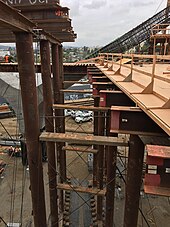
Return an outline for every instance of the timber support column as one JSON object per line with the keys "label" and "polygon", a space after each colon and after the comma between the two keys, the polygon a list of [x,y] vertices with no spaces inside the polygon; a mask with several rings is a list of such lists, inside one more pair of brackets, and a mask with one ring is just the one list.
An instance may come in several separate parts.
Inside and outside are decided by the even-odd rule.
{"label": "timber support column", "polygon": [[[58,48],[59,48],[59,59],[60,67],[59,71],[60,69],[60,75],[59,73],[60,77],[59,80],[60,84],[60,100],[59,102],[60,104],[64,104],[64,93],[62,92],[61,91],[62,90],[64,89],[64,77],[63,60],[63,49],[61,44]],[[60,112],[60,133],[65,133],[65,120],[64,109],[61,109]],[[65,163],[63,163],[65,167],[66,168],[66,152],[62,152],[63,158],[65,162]],[[66,169],[65,170],[65,175],[64,177],[66,181]],[[64,143],[63,146],[65,145]]]}
{"label": "timber support column", "polygon": [[107,175],[106,198],[106,213],[105,226],[109,227],[113,227],[114,221],[114,197],[115,193],[116,169],[116,165],[117,151],[117,147],[115,147],[109,146],[107,152]]}
{"label": "timber support column", "polygon": [[[62,89],[61,84],[62,86],[62,80],[63,75],[61,75],[62,71],[62,68],[61,63],[62,65],[61,56],[61,50],[58,44],[52,44],[52,60],[53,80],[53,86],[54,104],[63,104],[60,90]],[[66,181],[66,151],[62,150],[63,143],[58,143],[56,144],[57,150],[57,154],[59,161],[59,172],[60,182],[62,183]],[[60,110],[55,110],[55,127],[56,132],[60,133],[64,131],[65,129],[63,125],[63,117],[64,119],[63,112]],[[64,210],[63,197],[63,191],[61,191],[60,194],[61,195],[60,202],[60,206],[62,212]]]}
{"label": "timber support column", "polygon": [[[97,162],[97,174],[98,188],[102,190],[103,188],[103,175],[104,157],[104,151],[105,147],[103,145],[99,145],[98,147]],[[104,135],[105,125],[105,113],[101,112],[100,112],[98,116],[98,134],[99,136],[103,136]],[[103,219],[102,215],[103,209],[103,197],[99,196],[97,198],[97,208],[98,220],[102,220]]]}
{"label": "timber support column", "polygon": [[128,166],[127,174],[126,193],[125,205],[124,218],[124,227],[137,227],[138,218],[138,214],[140,195],[140,191],[142,180],[143,159],[144,157],[144,145],[140,139],[137,135],[130,135],[129,149]]}
{"label": "timber support column", "polygon": [[[93,187],[97,187],[97,154],[93,154]],[[98,113],[96,110],[94,113],[94,135],[98,135]],[[97,97],[94,97],[94,107],[99,107],[99,99],[101,98]],[[97,147],[98,146],[94,145],[94,148],[97,149]]]}
{"label": "timber support column", "polygon": [[[42,81],[43,87],[43,98],[45,114],[45,128],[47,132],[54,132],[54,125],[52,115],[53,117],[53,107],[52,94],[51,79],[51,75],[50,54],[50,46],[49,41],[45,40],[41,40],[40,43],[41,64]],[[58,219],[58,213],[57,194],[57,190],[56,169],[56,164],[55,147],[55,143],[53,142],[46,142],[47,147],[48,167],[49,185],[50,205],[51,223],[51,227],[57,227],[59,226]]]}
{"label": "timber support column", "polygon": [[[109,227],[113,227],[114,223],[114,207],[115,191],[116,173],[117,154],[117,147],[109,146],[107,146],[106,149],[106,155],[107,171],[106,192],[106,211],[105,226]],[[111,121],[111,114],[110,110],[107,114],[106,123],[106,130],[107,136],[113,136],[118,137],[118,134],[112,134],[110,133]]]}
{"label": "timber support column", "polygon": [[40,147],[39,138],[40,133],[39,124],[38,104],[37,99],[36,80],[35,73],[34,58],[33,45],[33,41],[32,34],[24,32],[15,33],[16,39],[16,44],[18,63],[20,81],[22,100],[25,128],[25,135],[26,139],[28,156],[28,160],[30,175],[31,192],[33,208],[34,226],[37,227],[47,227],[46,220],[45,197],[44,194],[43,170],[42,167],[42,155]]}

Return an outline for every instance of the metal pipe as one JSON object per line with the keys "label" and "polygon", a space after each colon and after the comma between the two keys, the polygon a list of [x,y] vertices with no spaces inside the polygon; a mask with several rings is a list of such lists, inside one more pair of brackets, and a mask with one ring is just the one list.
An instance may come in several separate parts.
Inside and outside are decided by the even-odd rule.
{"label": "metal pipe", "polygon": [[38,107],[36,86],[35,73],[34,60],[33,45],[33,41],[32,34],[24,32],[15,32],[16,40],[16,45],[18,62],[20,82],[21,88],[22,102],[24,118],[25,128],[25,134],[27,145],[28,157],[28,161],[30,173],[31,192],[33,208],[34,226],[37,227],[46,227],[46,215],[45,202],[44,189],[43,176],[42,161],[42,157],[39,140],[40,131],[39,128],[39,120]]}
{"label": "metal pipe", "polygon": [[[42,81],[43,89],[43,99],[44,103],[45,119],[45,128],[47,132],[54,132],[54,126],[53,119],[50,117],[53,116],[53,111],[52,106],[53,104],[51,82],[51,75],[50,56],[50,52],[49,41],[45,40],[41,40],[40,43],[41,64]],[[48,166],[49,186],[50,201],[51,227],[57,227],[59,226],[58,219],[58,213],[57,194],[57,190],[56,169],[56,164],[55,147],[55,143],[51,142],[46,142],[47,148]]]}
{"label": "metal pipe", "polygon": [[124,220],[124,227],[137,227],[138,216],[138,212],[140,195],[140,189],[142,181],[143,158],[144,156],[144,145],[140,139],[137,135],[130,135],[129,149],[128,168],[127,174],[126,195],[125,201]]}

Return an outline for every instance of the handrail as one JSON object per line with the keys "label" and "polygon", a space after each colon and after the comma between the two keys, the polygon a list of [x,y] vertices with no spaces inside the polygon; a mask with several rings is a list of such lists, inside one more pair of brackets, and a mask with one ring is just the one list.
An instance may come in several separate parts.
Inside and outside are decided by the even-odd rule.
{"label": "handrail", "polygon": [[114,56],[112,57],[122,57],[120,56],[130,58],[134,57],[134,58],[149,59],[154,59],[154,56],[156,56],[157,59],[162,60],[170,60],[170,55],[149,55],[135,54],[130,54],[114,53],[99,53],[99,57],[105,56],[107,57],[111,56],[110,57]]}
{"label": "handrail", "polygon": [[[99,58],[101,58],[104,64],[105,63],[109,63],[113,66],[114,65],[119,65],[120,67],[119,69],[121,70],[122,65],[125,68],[131,69],[131,73],[136,72],[141,73],[152,78],[152,83],[154,79],[154,78],[165,82],[170,83],[170,78],[166,78],[155,74],[156,64],[157,60],[170,60],[170,55],[147,55],[133,54],[129,54],[111,53],[100,53],[99,56]],[[134,58],[143,59],[150,59],[152,64],[152,72],[148,72],[135,68],[134,67]],[[124,57],[132,59],[131,60],[131,64],[123,64],[123,59]],[[114,57],[119,57],[119,62],[115,62],[114,59]]]}

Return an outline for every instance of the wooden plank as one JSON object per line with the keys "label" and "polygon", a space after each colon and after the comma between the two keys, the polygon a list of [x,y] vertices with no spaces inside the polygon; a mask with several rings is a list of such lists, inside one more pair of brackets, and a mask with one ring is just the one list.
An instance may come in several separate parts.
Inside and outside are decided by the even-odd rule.
{"label": "wooden plank", "polygon": [[110,85],[114,83],[112,82],[94,82],[91,84],[96,85]]}
{"label": "wooden plank", "polygon": [[79,128],[81,129],[74,128],[70,128],[66,127],[65,130],[66,132],[77,133],[89,134],[93,134],[93,131],[91,130],[87,130],[86,128],[86,130]]}
{"label": "wooden plank", "polygon": [[89,84],[91,82],[87,81],[73,81],[69,80],[71,81],[65,81],[62,83],[67,84]]}
{"label": "wooden plank", "polygon": [[156,118],[154,119],[157,124],[170,136],[170,116],[169,118],[170,114],[170,109],[150,109],[148,113],[149,113],[149,116]]}
{"label": "wooden plank", "polygon": [[145,185],[144,186],[144,192],[147,194],[159,195],[160,197],[160,195],[169,197],[170,195],[170,188],[166,187],[155,186]]}
{"label": "wooden plank", "polygon": [[76,105],[77,104],[89,102],[94,102],[94,99],[92,98],[82,98],[84,99],[70,100],[65,100],[65,104],[70,104],[74,103]]}
{"label": "wooden plank", "polygon": [[92,93],[92,90],[65,90],[61,89],[60,91],[64,93],[87,93],[88,94]]}
{"label": "wooden plank", "polygon": [[123,94],[123,92],[122,91],[110,90],[100,90],[99,93],[113,94]]}
{"label": "wooden plank", "polygon": [[106,192],[106,191],[104,188],[103,190],[95,188],[91,188],[79,186],[76,186],[68,184],[63,184],[59,183],[57,186],[57,189],[69,191],[74,191],[82,193],[87,193],[96,195],[101,196],[105,196]]}
{"label": "wooden plank", "polygon": [[135,82],[118,82],[119,84],[122,88],[122,90],[125,90],[130,93],[141,93],[143,90],[143,88],[142,88],[134,83]]}
{"label": "wooden plank", "polygon": [[56,133],[43,132],[39,137],[40,141],[60,142],[66,142],[78,144],[99,145],[117,146],[128,146],[128,143],[123,140],[123,139],[115,137],[100,136],[96,136],[88,135],[87,136],[83,135],[79,135],[75,133],[74,134]]}
{"label": "wooden plank", "polygon": [[139,107],[135,107],[123,106],[111,106],[111,111],[126,111],[137,112],[141,112],[141,109]]}
{"label": "wooden plank", "polygon": [[166,103],[161,99],[156,96],[157,95],[151,94],[135,94],[133,95],[138,103],[140,102],[141,104],[142,105],[147,108],[153,108],[157,107],[157,108],[161,107]]}
{"label": "wooden plank", "polygon": [[104,79],[108,78],[104,75],[105,76],[92,76],[93,79]]}
{"label": "wooden plank", "polygon": [[55,109],[65,109],[80,110],[86,110],[93,111],[106,112],[111,109],[108,107],[102,107],[86,106],[78,106],[74,105],[58,104],[54,104],[53,107]]}
{"label": "wooden plank", "polygon": [[86,147],[82,148],[84,147],[70,146],[65,146],[61,149],[68,151],[82,152],[87,153],[92,153],[96,154],[98,151],[99,150],[88,148],[90,147]]}

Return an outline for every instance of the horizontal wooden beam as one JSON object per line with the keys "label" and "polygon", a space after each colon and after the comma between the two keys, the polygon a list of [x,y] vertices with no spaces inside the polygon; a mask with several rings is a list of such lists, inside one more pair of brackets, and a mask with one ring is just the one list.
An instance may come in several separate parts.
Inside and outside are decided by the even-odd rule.
{"label": "horizontal wooden beam", "polygon": [[64,93],[84,93],[88,94],[92,93],[92,90],[91,90],[87,89],[89,90],[60,90]]}
{"label": "horizontal wooden beam", "polygon": [[56,133],[43,132],[39,137],[40,141],[60,142],[65,142],[77,144],[98,145],[116,146],[128,146],[128,143],[123,140],[123,139],[115,137],[100,136],[84,135],[79,135],[75,133],[74,134]]}
{"label": "horizontal wooden beam", "polygon": [[112,85],[114,83],[112,82],[92,82],[92,85]]}
{"label": "horizontal wooden beam", "polygon": [[86,106],[78,106],[74,105],[58,104],[54,104],[53,107],[55,109],[65,109],[80,110],[85,110],[97,112],[99,111],[100,112],[106,112],[111,109],[108,107],[102,107]]}
{"label": "horizontal wooden beam", "polygon": [[102,190],[95,188],[91,188],[79,186],[76,186],[68,184],[63,184],[60,183],[57,185],[57,189],[69,191],[74,191],[82,193],[87,193],[96,195],[101,196],[105,196],[106,192],[106,190],[102,189],[104,190]]}
{"label": "horizontal wooden beam", "polygon": [[122,94],[123,92],[122,91],[112,90],[100,90],[99,93],[112,94]]}
{"label": "horizontal wooden beam", "polygon": [[89,81],[70,81],[72,80],[68,81],[70,80],[62,82],[65,84],[89,84]]}
{"label": "horizontal wooden beam", "polygon": [[96,154],[98,151],[99,150],[88,148],[90,147],[86,147],[82,148],[84,147],[70,146],[65,146],[61,149],[68,151],[82,152],[87,153],[92,153]]}
{"label": "horizontal wooden beam", "polygon": [[85,129],[87,130],[82,129],[70,128],[65,128],[65,130],[66,132],[77,133],[92,134],[94,133],[92,132],[94,131],[90,130]]}
{"label": "horizontal wooden beam", "polygon": [[92,78],[95,79],[108,79],[109,80],[109,78],[108,78],[104,75],[105,76],[95,76],[97,75],[93,76],[92,74]]}

